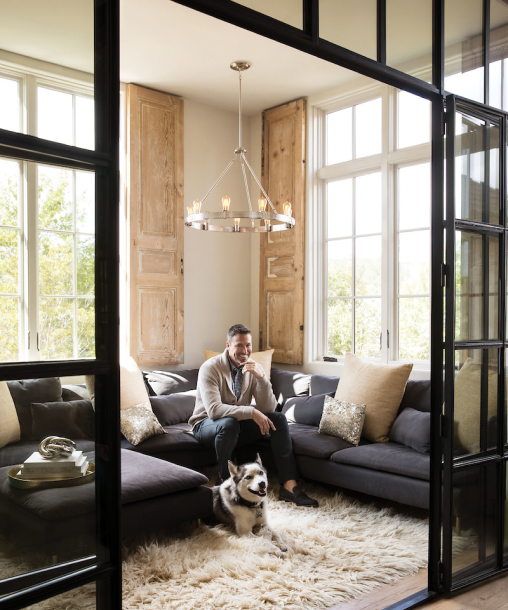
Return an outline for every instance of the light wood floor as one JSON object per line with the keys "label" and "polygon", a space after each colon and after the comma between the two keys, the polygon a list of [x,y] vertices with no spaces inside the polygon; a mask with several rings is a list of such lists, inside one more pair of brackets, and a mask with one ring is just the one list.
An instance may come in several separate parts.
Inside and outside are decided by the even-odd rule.
{"label": "light wood floor", "polygon": [[[453,596],[440,598],[432,602],[419,606],[418,610],[508,610],[508,573],[488,580]],[[416,575],[405,577],[391,585],[386,585],[361,598],[333,606],[330,610],[380,610],[426,588],[428,575],[427,569],[419,571]]]}

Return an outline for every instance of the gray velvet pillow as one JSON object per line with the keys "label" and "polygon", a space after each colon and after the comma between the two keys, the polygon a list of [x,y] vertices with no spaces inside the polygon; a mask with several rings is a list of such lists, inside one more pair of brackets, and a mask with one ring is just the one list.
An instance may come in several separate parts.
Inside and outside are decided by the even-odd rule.
{"label": "gray velvet pillow", "polygon": [[334,396],[338,386],[341,377],[332,376],[315,374],[311,376],[310,383],[310,394],[312,395],[329,394]]}
{"label": "gray velvet pillow", "polygon": [[271,374],[270,379],[273,391],[278,403],[277,411],[281,411],[286,401],[290,398],[298,396],[305,396],[309,394],[309,388],[311,376],[281,369],[271,368]]}
{"label": "gray velvet pillow", "polygon": [[288,423],[296,423],[315,426],[319,426],[323,412],[325,398],[330,394],[320,394],[322,395],[297,397],[288,399],[283,407],[282,411],[286,416]]}
{"label": "gray velvet pillow", "polygon": [[43,379],[36,379],[16,381],[8,381],[7,384],[15,405],[20,425],[21,433],[21,437],[26,439],[32,437],[32,417],[31,406],[33,402],[62,402],[62,388],[60,378],[45,378]]}
{"label": "gray velvet pillow", "polygon": [[430,420],[431,414],[428,412],[423,412],[410,408],[406,408],[398,415],[393,424],[389,436],[390,441],[398,443],[414,449],[420,453],[430,453]]}
{"label": "gray velvet pillow", "polygon": [[150,402],[153,412],[162,426],[169,426],[181,423],[186,423],[194,411],[195,401],[195,390],[192,394],[180,393],[168,395],[154,396],[150,396]]}
{"label": "gray velvet pillow", "polygon": [[90,440],[94,440],[94,411],[90,400],[75,400],[67,402],[32,403],[31,409],[32,413],[32,440],[40,441],[50,435],[66,437],[72,440],[83,439]]}

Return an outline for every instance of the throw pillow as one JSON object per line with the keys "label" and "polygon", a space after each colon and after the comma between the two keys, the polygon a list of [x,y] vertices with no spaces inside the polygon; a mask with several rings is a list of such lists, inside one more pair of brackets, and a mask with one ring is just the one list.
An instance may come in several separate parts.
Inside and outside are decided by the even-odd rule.
{"label": "throw pillow", "polygon": [[85,383],[90,399],[92,405],[95,410],[95,376],[93,375],[86,375],[85,378]]}
{"label": "throw pillow", "polygon": [[142,374],[136,363],[132,357],[128,357],[120,361],[120,410],[128,409],[141,403],[146,403],[149,408],[149,397]]}
{"label": "throw pillow", "polygon": [[410,447],[421,453],[430,453],[430,412],[423,412],[410,408],[405,408],[398,416],[395,420],[389,434],[389,440]]}
{"label": "throw pillow", "polygon": [[[252,352],[250,358],[262,367],[268,379],[270,379],[271,363],[274,349],[258,352]],[[206,360],[207,360],[213,357],[221,355],[222,352],[215,352],[206,350],[204,351]]]}
{"label": "throw pillow", "polygon": [[150,402],[153,412],[162,426],[169,426],[181,423],[187,423],[194,410],[196,391],[193,390],[185,393],[177,393],[168,395],[154,396],[150,396]]}
{"label": "throw pillow", "polygon": [[31,438],[32,430],[32,423],[31,406],[32,402],[62,402],[62,388],[60,378],[44,378],[42,379],[33,379],[17,381],[8,381],[7,385],[15,405],[19,421],[20,427],[21,437],[27,439]]}
{"label": "throw pillow", "polygon": [[309,388],[311,376],[306,374],[283,370],[282,369],[272,368],[270,372],[272,388],[278,404],[277,411],[281,411],[286,401],[290,398],[309,395]]}
{"label": "throw pillow", "polygon": [[356,447],[359,443],[365,419],[366,408],[366,404],[354,404],[341,400],[337,400],[327,395],[324,400],[324,405],[322,417],[319,426],[319,433],[328,435],[340,438]]}
{"label": "throw pillow", "polygon": [[52,435],[67,437],[73,440],[81,439],[94,440],[94,411],[90,400],[75,400],[67,402],[32,403],[32,440],[40,441],[46,437]]}
{"label": "throw pillow", "polygon": [[0,420],[2,424],[0,427],[0,448],[20,440],[20,425],[14,402],[6,382],[1,380],[0,385]]}
{"label": "throw pillow", "polygon": [[132,445],[136,446],[143,441],[153,436],[167,433],[161,425],[154,414],[146,403],[142,403],[125,409],[122,409],[120,413],[120,424],[121,432]]}
{"label": "throw pillow", "polygon": [[325,398],[329,395],[322,394],[315,396],[306,396],[289,398],[282,409],[282,413],[286,416],[287,421],[291,424],[296,423],[314,426],[319,426],[323,412]]}
{"label": "throw pillow", "polygon": [[335,396],[335,399],[355,404],[366,404],[366,410],[363,431],[363,436],[368,440],[375,442],[387,442],[390,429],[396,417],[404,392],[407,381],[413,367],[412,363],[393,365],[385,365],[363,360],[351,353],[346,353],[345,362]]}

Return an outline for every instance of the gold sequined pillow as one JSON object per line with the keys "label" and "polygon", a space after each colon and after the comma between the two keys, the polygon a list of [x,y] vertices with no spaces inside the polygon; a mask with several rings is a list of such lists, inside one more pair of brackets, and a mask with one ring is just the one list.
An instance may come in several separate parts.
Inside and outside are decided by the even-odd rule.
{"label": "gold sequined pillow", "polygon": [[329,396],[325,396],[323,412],[320,422],[319,429],[319,433],[338,437],[355,446],[359,443],[365,417],[366,408],[366,404],[354,404],[344,401],[335,399]]}
{"label": "gold sequined pillow", "polygon": [[130,443],[135,446],[147,439],[153,436],[167,433],[161,425],[152,411],[150,407],[149,403],[143,402],[127,409],[121,410],[120,415],[120,424],[121,432]]}

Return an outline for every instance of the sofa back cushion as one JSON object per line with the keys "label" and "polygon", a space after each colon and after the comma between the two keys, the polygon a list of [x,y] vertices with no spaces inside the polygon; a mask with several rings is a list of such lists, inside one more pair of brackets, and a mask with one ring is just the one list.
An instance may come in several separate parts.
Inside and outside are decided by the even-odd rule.
{"label": "sofa back cushion", "polygon": [[341,377],[322,375],[316,374],[312,376],[310,382],[310,395],[328,394],[335,394]]}
{"label": "sofa back cushion", "polygon": [[296,423],[319,427],[323,412],[325,396],[333,396],[333,394],[324,394],[312,396],[308,396],[289,398],[281,410],[285,415],[288,423],[292,424]]}
{"label": "sofa back cushion", "polygon": [[408,380],[402,400],[399,409],[399,414],[405,409],[409,408],[424,412],[430,412],[431,408],[430,389],[430,380]]}
{"label": "sofa back cushion", "polygon": [[196,390],[185,393],[180,393],[168,395],[154,396],[150,397],[150,401],[153,412],[162,426],[170,426],[181,423],[186,423],[192,414],[194,410]]}
{"label": "sofa back cushion", "polygon": [[65,437],[74,440],[81,439],[90,440],[94,440],[94,410],[90,400],[74,400],[67,402],[52,402],[42,403],[34,402],[31,407],[32,417],[32,439],[39,442],[48,436],[53,435]]}
{"label": "sofa back cushion", "polygon": [[21,433],[21,438],[29,439],[32,435],[32,417],[31,406],[32,402],[62,402],[62,386],[59,378],[46,378],[44,379],[36,379],[16,381],[8,381],[7,384],[15,405],[20,425]]}
{"label": "sofa back cushion", "polygon": [[186,392],[197,388],[197,381],[199,369],[181,371],[161,371],[143,372],[145,380],[151,390],[150,395],[170,395],[170,394]]}
{"label": "sofa back cushion", "polygon": [[430,453],[430,412],[425,412],[406,407],[396,418],[390,431],[389,437],[390,441],[402,444],[415,450],[422,453]]}
{"label": "sofa back cushion", "polygon": [[273,391],[278,403],[277,410],[281,411],[284,405],[289,398],[300,396],[305,396],[309,395],[309,391],[311,375],[284,370],[283,369],[271,368],[271,382]]}

